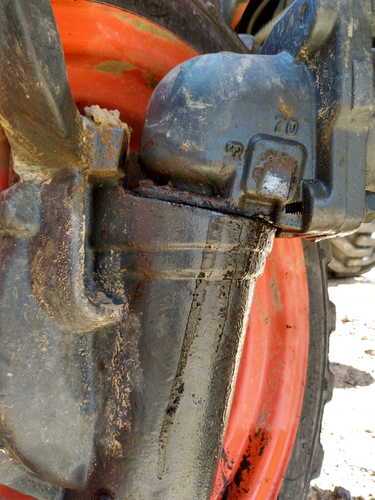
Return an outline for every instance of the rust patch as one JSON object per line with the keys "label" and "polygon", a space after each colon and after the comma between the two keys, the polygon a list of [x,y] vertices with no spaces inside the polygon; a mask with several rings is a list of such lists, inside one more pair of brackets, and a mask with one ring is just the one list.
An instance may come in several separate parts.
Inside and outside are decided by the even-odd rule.
{"label": "rust patch", "polygon": [[286,201],[295,187],[297,182],[298,164],[294,158],[285,153],[280,156],[273,156],[274,152],[270,150],[263,155],[262,155],[261,159],[269,158],[267,162],[262,166],[254,167],[252,176],[256,184],[256,192],[261,196],[269,197],[278,199],[282,201]]}
{"label": "rust patch", "polygon": [[155,144],[153,140],[149,140],[151,141],[146,142],[143,147],[142,150],[144,155],[144,153],[145,153],[151,148],[155,146]]}

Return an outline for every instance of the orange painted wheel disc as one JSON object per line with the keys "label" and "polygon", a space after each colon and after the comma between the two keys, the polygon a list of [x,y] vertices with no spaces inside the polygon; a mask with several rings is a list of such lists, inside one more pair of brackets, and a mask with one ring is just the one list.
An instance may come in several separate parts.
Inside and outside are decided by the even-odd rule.
{"label": "orange painted wheel disc", "polygon": [[[222,456],[211,500],[276,499],[289,460],[297,430],[303,397],[307,366],[309,335],[309,302],[305,264],[301,240],[276,240],[262,277],[258,280]],[[120,110],[122,120],[133,128],[131,148],[138,150],[146,107],[155,86],[173,67],[198,54],[193,48],[173,34],[151,22],[124,10],[107,5],[85,0],[51,0],[64,49],[69,80],[75,101],[82,114],[85,106],[97,104],[103,108]],[[7,170],[9,151],[4,136],[0,134],[0,190],[7,186]],[[8,499],[21,500],[25,497],[0,486],[0,493]]]}
{"label": "orange painted wheel disc", "polygon": [[214,490],[211,500],[227,499],[232,500],[265,500],[277,497],[295,440],[303,398],[308,358],[309,334],[309,304],[306,271],[301,239],[280,239],[275,241],[274,248],[268,259],[264,273],[257,281],[252,309],[224,446]]}
{"label": "orange painted wheel disc", "polygon": [[104,108],[120,110],[122,119],[132,127],[132,148],[138,150],[144,117],[149,98],[158,82],[172,69],[185,60],[198,55],[195,50],[168,31],[147,20],[128,12],[109,6],[83,0],[51,0],[63,45],[70,86],[77,105],[82,115],[85,106],[97,104]]}
{"label": "orange painted wheel disc", "polygon": [[241,20],[241,19],[244,14],[247,7],[250,2],[250,0],[244,0],[239,3],[239,4],[236,11],[232,21],[231,20],[231,25],[233,29],[237,29],[236,28]]}

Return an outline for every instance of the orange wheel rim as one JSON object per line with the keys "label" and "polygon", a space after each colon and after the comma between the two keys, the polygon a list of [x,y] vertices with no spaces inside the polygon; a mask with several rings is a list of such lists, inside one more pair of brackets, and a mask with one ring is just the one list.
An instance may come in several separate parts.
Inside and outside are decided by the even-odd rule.
{"label": "orange wheel rim", "polygon": [[[306,271],[301,240],[297,239],[276,241],[262,277],[258,280],[225,441],[211,500],[238,500],[251,499],[264,500],[277,497],[295,440],[303,398],[307,367],[309,334],[309,304]],[[168,31],[147,20],[121,9],[85,0],[51,0],[63,45],[69,80],[75,101],[82,114],[85,106],[98,104],[103,108],[120,110],[122,120],[133,128],[131,147],[138,150],[147,104],[155,86],[170,70],[187,59],[199,55],[193,48]],[[0,191],[8,186],[9,147],[0,129]],[[0,485],[0,491],[7,499],[22,500],[28,498]]]}
{"label": "orange wheel rim", "polygon": [[309,337],[309,307],[307,281],[302,243],[300,239],[280,239],[275,241],[274,248],[268,259],[264,273],[257,281],[252,309],[223,451],[211,500],[255,499],[259,500],[276,498],[282,482],[292,450],[298,426],[302,405],[307,368]]}
{"label": "orange wheel rim", "polygon": [[232,28],[235,29],[237,29],[236,28],[241,20],[241,19],[244,14],[247,7],[250,2],[250,0],[243,0],[238,6],[237,10],[235,14],[231,23]]}
{"label": "orange wheel rim", "polygon": [[150,97],[156,85],[169,71],[182,62],[197,55],[197,52],[170,32],[143,18],[117,8],[84,0],[51,0],[63,45],[71,90],[80,112],[84,114],[84,107],[96,104],[108,109],[116,109],[120,111],[122,120],[133,128],[131,148],[138,150],[145,112]]}

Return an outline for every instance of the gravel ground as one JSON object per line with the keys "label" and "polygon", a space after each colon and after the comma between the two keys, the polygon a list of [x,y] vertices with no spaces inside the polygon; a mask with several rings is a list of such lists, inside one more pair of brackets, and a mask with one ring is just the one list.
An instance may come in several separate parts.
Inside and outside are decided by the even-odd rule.
{"label": "gravel ground", "polygon": [[354,500],[358,499],[375,500],[375,345],[375,268],[368,273],[358,278],[337,279],[329,281],[329,298],[336,304],[337,318],[336,331],[332,333],[330,344],[330,367],[335,376],[335,383],[332,400],[326,407],[323,420],[322,443],[325,450],[325,455],[321,475],[317,480],[313,481],[308,500],[333,500],[337,499]]}

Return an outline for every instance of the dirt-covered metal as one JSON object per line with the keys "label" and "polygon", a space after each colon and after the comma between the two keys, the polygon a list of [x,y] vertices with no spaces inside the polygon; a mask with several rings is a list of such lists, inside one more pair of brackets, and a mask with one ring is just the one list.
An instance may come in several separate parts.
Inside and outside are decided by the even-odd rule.
{"label": "dirt-covered metal", "polygon": [[123,174],[129,141],[127,126],[81,117],[70,93],[59,35],[49,0],[40,0],[36,6],[27,0],[5,0],[0,2],[0,122],[11,144],[13,168],[20,180],[0,194],[0,376],[1,394],[0,417],[0,442],[3,455],[0,465],[0,482],[41,500],[67,498],[177,498],[209,499],[226,429],[256,278],[261,274],[275,235],[275,228],[261,220],[139,196],[126,189],[129,178]]}
{"label": "dirt-covered metal", "polygon": [[[115,126],[80,117],[70,92],[59,36],[49,1],[0,0],[0,122],[11,144],[13,168],[20,179],[0,195],[0,386],[0,444],[4,456],[0,463],[0,482],[41,500],[135,498],[199,500],[210,498],[229,415],[255,281],[262,272],[278,226],[290,234],[302,233],[314,237],[353,230],[364,218],[372,218],[372,207],[365,202],[374,198],[371,166],[364,153],[372,110],[371,2],[298,1],[276,27],[257,57],[224,53],[194,59],[170,73],[156,89],[149,110],[142,146],[143,172],[131,172],[128,128],[120,122]],[[195,1],[192,24],[186,26],[196,49],[208,51],[212,47],[247,52],[237,35],[225,29],[219,1]],[[120,3],[140,16],[160,20],[160,26],[184,34],[183,18],[192,2],[130,1]],[[98,75],[134,69],[130,62],[106,59],[93,65]],[[125,19],[143,34],[156,29],[154,25],[132,15]],[[157,84],[157,78],[144,72],[142,84],[148,89]],[[157,27],[158,35],[171,39],[170,33]],[[106,15],[119,14],[107,8]]]}
{"label": "dirt-covered metal", "polygon": [[157,185],[142,189],[142,195],[155,196],[157,190],[164,199],[184,199],[184,203],[198,203],[202,207],[221,206],[222,210],[243,215],[260,217],[274,224],[286,233],[303,235],[315,238],[350,232],[374,218],[373,115],[374,111],[372,45],[372,1],[300,0],[295,2],[277,24],[257,55],[238,55],[223,53],[204,56],[189,61],[172,71],[158,86],[149,104],[142,141],[140,157],[145,171]]}

